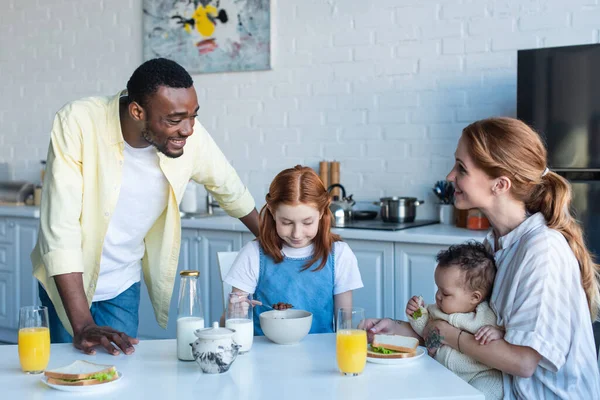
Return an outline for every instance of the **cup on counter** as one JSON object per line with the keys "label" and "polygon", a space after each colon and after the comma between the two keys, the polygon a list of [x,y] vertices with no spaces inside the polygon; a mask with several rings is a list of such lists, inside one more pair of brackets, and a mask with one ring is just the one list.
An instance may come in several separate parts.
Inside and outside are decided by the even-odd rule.
{"label": "cup on counter", "polygon": [[48,364],[50,355],[50,338],[48,320],[48,311],[46,307],[42,306],[27,306],[21,307],[19,317],[18,348],[19,358],[22,370],[28,374],[38,374],[43,372],[46,368]]}
{"label": "cup on counter", "polygon": [[341,373],[346,376],[356,376],[361,374],[365,367],[367,355],[367,334],[364,328],[360,328],[360,324],[364,319],[364,309],[353,307],[351,308],[340,308],[337,313],[336,330],[336,355],[338,368]]}
{"label": "cup on counter", "polygon": [[468,211],[467,222],[467,228],[473,230],[486,230],[490,228],[490,224],[487,218],[480,210],[476,209],[471,209]]}
{"label": "cup on counter", "polygon": [[455,222],[454,209],[454,205],[450,204],[438,204],[439,214],[439,218],[440,224],[453,225]]}
{"label": "cup on counter", "polygon": [[254,331],[253,315],[252,298],[252,294],[241,292],[231,292],[229,296],[226,313],[225,324],[226,328],[234,330],[233,341],[237,344],[241,346],[239,350],[240,355],[250,351],[253,343]]}

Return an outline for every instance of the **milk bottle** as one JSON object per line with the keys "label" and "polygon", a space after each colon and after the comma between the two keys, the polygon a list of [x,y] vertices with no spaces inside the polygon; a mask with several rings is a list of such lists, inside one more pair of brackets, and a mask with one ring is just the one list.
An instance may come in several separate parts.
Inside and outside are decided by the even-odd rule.
{"label": "milk bottle", "polygon": [[180,360],[189,361],[194,361],[191,344],[197,339],[194,333],[197,329],[202,329],[205,327],[200,297],[200,288],[198,280],[199,276],[199,271],[185,270],[180,272],[181,282],[178,306],[177,327],[177,355]]}

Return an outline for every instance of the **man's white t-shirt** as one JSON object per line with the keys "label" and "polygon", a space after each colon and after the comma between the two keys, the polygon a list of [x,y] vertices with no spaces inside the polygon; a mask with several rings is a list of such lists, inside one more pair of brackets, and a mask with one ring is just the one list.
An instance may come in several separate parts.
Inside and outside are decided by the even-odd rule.
{"label": "man's white t-shirt", "polygon": [[[237,288],[248,293],[254,293],[258,282],[260,266],[260,253],[258,241],[251,241],[241,249],[225,279],[225,283]],[[346,242],[334,242],[334,295],[361,288],[363,285],[356,257]],[[310,257],[313,253],[314,245],[310,245],[302,248],[294,248],[283,245],[282,251],[285,256],[291,258],[303,258]]]}
{"label": "man's white t-shirt", "polygon": [[[93,301],[99,301],[108,300],[116,297],[141,279],[141,260],[145,251],[144,238],[154,223],[165,210],[168,197],[168,182],[159,165],[159,158],[155,147],[135,148],[124,142],[124,161],[119,196],[116,207],[110,221],[104,241],[100,265],[100,272]],[[119,190],[119,186],[115,183],[115,190]]]}

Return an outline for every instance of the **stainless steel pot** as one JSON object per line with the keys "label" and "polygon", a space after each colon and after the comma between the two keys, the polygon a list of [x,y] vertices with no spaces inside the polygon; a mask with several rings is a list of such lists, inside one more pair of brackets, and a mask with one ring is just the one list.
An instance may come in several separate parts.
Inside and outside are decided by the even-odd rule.
{"label": "stainless steel pot", "polygon": [[399,197],[395,196],[393,197],[387,197],[381,198],[379,203],[374,203],[380,205],[380,214],[383,221],[388,222],[400,223],[413,222],[416,216],[416,207],[424,203],[425,202],[414,197]]}

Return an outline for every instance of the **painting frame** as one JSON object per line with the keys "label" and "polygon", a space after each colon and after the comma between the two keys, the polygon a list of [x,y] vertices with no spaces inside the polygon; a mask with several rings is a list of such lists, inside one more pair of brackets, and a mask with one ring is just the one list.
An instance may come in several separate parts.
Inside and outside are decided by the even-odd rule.
{"label": "painting frame", "polygon": [[167,58],[177,62],[192,74],[201,74],[231,72],[266,71],[272,69],[272,46],[271,33],[272,29],[271,0],[143,0],[143,61],[160,57]]}

